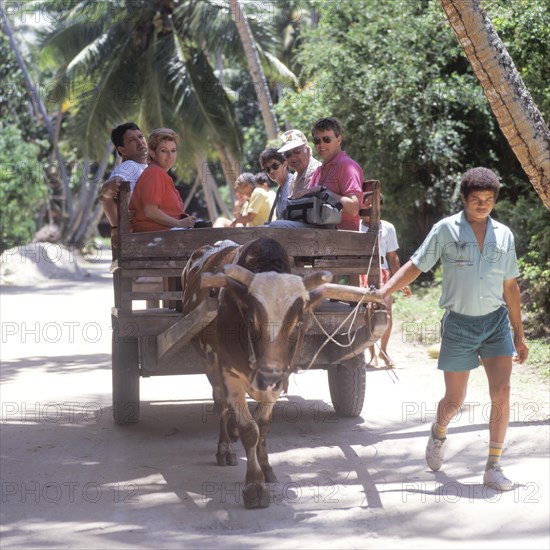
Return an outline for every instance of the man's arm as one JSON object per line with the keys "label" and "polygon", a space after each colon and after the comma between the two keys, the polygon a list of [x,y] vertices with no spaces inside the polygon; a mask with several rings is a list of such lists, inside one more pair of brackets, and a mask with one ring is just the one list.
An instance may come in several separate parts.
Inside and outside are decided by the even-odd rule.
{"label": "man's arm", "polygon": [[350,216],[354,216],[358,215],[360,208],[358,197],[355,195],[348,196],[342,195],[337,195],[339,199],[343,206],[342,212]]}
{"label": "man's arm", "polygon": [[230,227],[234,227],[239,223],[244,225],[245,226],[248,224],[253,222],[253,221],[256,217],[256,212],[250,211],[248,213],[244,215],[240,215],[236,216],[234,220],[232,221]]}
{"label": "man's arm", "polygon": [[115,177],[110,179],[102,185],[99,198],[106,216],[109,222],[112,227],[118,227],[118,222],[117,199],[120,185],[123,180],[119,177]]}
{"label": "man's arm", "polygon": [[[333,196],[339,200],[343,204],[342,212],[351,216],[355,216],[359,213],[360,207],[359,200],[356,195],[340,195],[329,189]],[[315,186],[308,188],[301,192],[296,193],[295,198],[301,198],[307,194],[318,193],[328,188],[320,185],[315,185]]]}
{"label": "man's arm", "polygon": [[503,284],[503,296],[508,309],[510,320],[512,326],[514,338],[514,344],[518,355],[515,360],[521,364],[527,360],[529,350],[525,341],[522,321],[521,317],[520,292],[516,278],[505,280]]}
{"label": "man's arm", "polygon": [[[390,268],[392,275],[394,275],[399,271],[400,267],[400,261],[398,255],[396,251],[386,252],[386,259]],[[412,294],[410,287],[407,285],[401,289],[406,297]]]}
{"label": "man's arm", "polygon": [[408,286],[411,283],[423,272],[413,264],[411,260],[410,260],[400,268],[380,290],[384,298],[388,297],[396,291]]}

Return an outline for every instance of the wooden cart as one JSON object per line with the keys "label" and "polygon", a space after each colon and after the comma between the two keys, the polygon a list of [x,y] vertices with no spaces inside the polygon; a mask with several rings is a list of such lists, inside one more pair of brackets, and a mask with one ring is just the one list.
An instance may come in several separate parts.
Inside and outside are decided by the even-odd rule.
{"label": "wooden cart", "polygon": [[[280,242],[290,257],[293,273],[303,275],[314,270],[326,270],[333,273],[335,282],[358,285],[359,275],[369,273],[369,283],[378,289],[380,278],[380,263],[378,250],[379,202],[380,184],[376,181],[365,182],[365,191],[373,194],[370,230],[366,233],[351,231],[312,228],[296,230],[264,227],[250,228],[210,228],[174,231],[131,233],[128,215],[128,184],[122,184],[119,196],[119,235],[113,247],[114,306],[112,310],[113,339],[112,344],[113,406],[115,422],[121,424],[136,422],[139,418],[140,400],[140,378],[153,376],[202,373],[201,362],[190,340],[215,317],[217,303],[207,301],[186,317],[182,312],[181,273],[189,257],[199,247],[227,239],[243,244],[258,237],[271,237]],[[387,326],[387,313],[380,304],[372,304],[327,300],[322,302],[308,318],[308,328],[295,364],[298,369],[326,369],[332,403],[337,414],[348,417],[358,416],[363,408],[366,378],[364,350],[379,339]],[[334,336],[328,341],[327,334]]]}

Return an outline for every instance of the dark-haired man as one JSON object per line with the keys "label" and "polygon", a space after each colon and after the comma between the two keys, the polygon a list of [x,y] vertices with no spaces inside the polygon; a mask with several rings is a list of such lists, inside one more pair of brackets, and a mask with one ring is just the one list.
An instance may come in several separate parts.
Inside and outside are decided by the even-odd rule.
{"label": "dark-haired man", "polygon": [[359,230],[360,226],[359,210],[362,203],[362,189],[364,178],[363,172],[359,164],[348,156],[342,149],[343,130],[339,120],[334,117],[327,117],[316,120],[311,131],[314,145],[319,156],[322,160],[322,165],[313,173],[306,192],[313,192],[320,191],[323,186],[338,197],[343,206],[341,223],[337,225],[338,229]]}
{"label": "dark-haired man", "polygon": [[130,194],[133,190],[137,180],[147,165],[147,141],[140,129],[135,123],[129,122],[118,126],[112,130],[111,140],[122,161],[112,172],[109,178],[102,186],[100,194],[100,200],[107,218],[113,229],[116,229],[118,220],[116,200],[121,181],[130,181]]}
{"label": "dark-haired man", "polygon": [[437,368],[444,371],[445,393],[437,406],[436,421],[432,424],[426,450],[426,460],[429,467],[436,472],[443,464],[448,425],[459,411],[465,399],[470,372],[482,363],[487,376],[491,406],[489,417],[489,451],[483,479],[484,484],[501,491],[511,490],[514,485],[502,472],[500,460],[510,416],[510,381],[512,369],[512,356],[516,355],[515,361],[522,363],[528,358],[528,348],[525,342],[520,307],[520,292],[516,278],[519,276],[513,235],[509,228],[489,217],[497,199],[500,183],[495,173],[483,167],[469,169],[462,177],[460,190],[464,209],[457,214],[445,218],[434,225],[424,242],[407,263],[382,286],[381,291],[385,297],[413,282],[422,272],[428,272],[440,259],[443,267],[442,292],[439,303],[445,311],[441,324],[441,345]]}

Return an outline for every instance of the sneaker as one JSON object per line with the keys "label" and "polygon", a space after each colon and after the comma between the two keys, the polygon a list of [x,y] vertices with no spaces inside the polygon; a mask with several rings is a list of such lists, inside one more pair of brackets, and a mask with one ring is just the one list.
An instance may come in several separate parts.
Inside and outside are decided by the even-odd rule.
{"label": "sneaker", "polygon": [[427,465],[434,471],[440,470],[444,459],[445,449],[444,444],[447,438],[441,439],[435,438],[433,434],[433,430],[434,424],[432,424],[429,438],[425,453]]}
{"label": "sneaker", "polygon": [[483,483],[488,486],[496,490],[505,491],[509,491],[514,487],[514,483],[512,481],[505,477],[501,468],[500,465],[496,465],[485,471],[483,479]]}

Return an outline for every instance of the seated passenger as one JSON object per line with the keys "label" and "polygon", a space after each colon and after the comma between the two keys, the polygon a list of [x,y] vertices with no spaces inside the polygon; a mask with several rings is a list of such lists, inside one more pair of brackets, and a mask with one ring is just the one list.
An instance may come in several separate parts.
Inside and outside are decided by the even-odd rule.
{"label": "seated passenger", "polygon": [[276,198],[276,192],[274,188],[270,184],[270,180],[265,172],[262,171],[255,174],[255,180],[256,186],[265,189],[268,193],[269,200],[270,204],[270,210]]}
{"label": "seated passenger", "polygon": [[280,137],[283,144],[277,151],[283,154],[288,163],[289,169],[296,173],[289,193],[289,197],[294,198],[307,189],[310,180],[314,171],[322,164],[312,156],[312,152],[305,135],[300,130],[290,130],[283,133]]}
{"label": "seated passenger", "polygon": [[238,177],[235,184],[236,192],[240,193],[248,202],[242,212],[230,224],[231,227],[241,224],[245,226],[259,226],[265,224],[268,219],[270,211],[270,205],[268,192],[264,189],[256,185],[254,174],[245,172]]}
{"label": "seated passenger", "polygon": [[264,172],[268,175],[270,179],[276,183],[278,187],[272,209],[272,211],[269,216],[269,223],[273,219],[282,217],[288,203],[289,191],[293,181],[294,177],[289,171],[287,162],[283,154],[278,152],[276,148],[268,147],[260,154],[259,161]]}
{"label": "seated passenger", "polygon": [[147,141],[140,129],[135,123],[130,122],[119,125],[111,131],[111,140],[117,153],[122,158],[122,162],[114,168],[109,178],[102,186],[100,193],[100,199],[106,216],[113,229],[116,230],[118,225],[117,200],[119,188],[122,181],[130,181],[130,194],[132,193],[138,178],[147,167]]}
{"label": "seated passenger", "polygon": [[172,129],[160,128],[153,131],[149,137],[148,143],[150,163],[139,178],[131,197],[129,208],[134,213],[130,228],[135,232],[156,231],[168,230],[174,228],[191,228],[195,226],[196,218],[185,214],[183,202],[168,172],[175,164],[177,157],[177,146],[179,142],[179,137]]}

